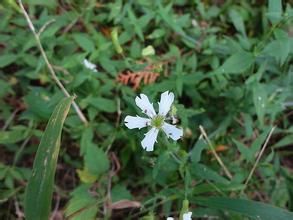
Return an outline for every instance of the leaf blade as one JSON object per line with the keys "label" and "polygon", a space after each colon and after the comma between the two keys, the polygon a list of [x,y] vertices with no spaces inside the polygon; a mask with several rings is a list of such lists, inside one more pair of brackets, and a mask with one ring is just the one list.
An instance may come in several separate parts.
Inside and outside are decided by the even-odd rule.
{"label": "leaf blade", "polygon": [[60,101],[54,110],[47,125],[46,129],[39,145],[36,156],[34,162],[33,168],[32,175],[29,180],[26,190],[25,195],[25,213],[26,219],[31,220],[38,220],[48,219],[50,213],[54,179],[60,145],[61,133],[64,121],[69,111],[71,104],[73,100],[73,97],[68,97]]}
{"label": "leaf blade", "polygon": [[200,199],[199,197],[194,200],[195,203],[217,209],[232,211],[237,213],[257,219],[276,220],[274,219],[282,220],[293,219],[293,213],[288,211],[284,209],[260,202],[249,200],[239,199],[235,199],[223,197],[211,197],[205,198],[201,197]]}

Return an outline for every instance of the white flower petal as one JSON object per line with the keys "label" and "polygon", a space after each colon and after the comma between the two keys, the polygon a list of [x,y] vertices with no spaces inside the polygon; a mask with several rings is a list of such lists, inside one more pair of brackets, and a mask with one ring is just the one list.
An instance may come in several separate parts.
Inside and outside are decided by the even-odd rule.
{"label": "white flower petal", "polygon": [[83,62],[84,66],[88,69],[93,70],[91,71],[97,72],[96,67],[97,66],[86,59],[84,59]]}
{"label": "white flower petal", "polygon": [[173,140],[177,141],[175,140],[177,140],[183,136],[183,130],[182,128],[178,128],[173,125],[169,124],[165,122],[164,123],[162,127],[163,130],[169,139],[170,136]]}
{"label": "white flower petal", "polygon": [[160,102],[158,103],[159,105],[159,114],[165,116],[170,110],[172,104],[174,100],[174,94],[171,92],[167,91],[163,93],[162,92]]}
{"label": "white flower petal", "polygon": [[167,220],[174,220],[174,218],[172,217],[167,217]]}
{"label": "white flower petal", "polygon": [[192,212],[188,212],[188,213],[183,214],[183,220],[192,220],[191,215],[192,217]]}
{"label": "white flower petal", "polygon": [[133,129],[136,128],[140,129],[149,125],[150,125],[150,119],[144,118],[137,116],[136,117],[130,116],[126,116],[125,121],[124,119],[125,125],[125,126],[129,128],[129,129]]}
{"label": "white flower petal", "polygon": [[156,128],[152,128],[152,129],[148,131],[145,135],[144,139],[141,142],[143,149],[145,149],[147,151],[153,151],[155,142],[156,142],[157,136],[159,131],[160,130]]}
{"label": "white flower petal", "polygon": [[151,104],[147,96],[143,94],[140,94],[140,98],[138,95],[135,99],[136,104],[142,111],[144,113],[150,117],[152,118],[152,117],[156,115],[156,113],[154,109],[152,102]]}

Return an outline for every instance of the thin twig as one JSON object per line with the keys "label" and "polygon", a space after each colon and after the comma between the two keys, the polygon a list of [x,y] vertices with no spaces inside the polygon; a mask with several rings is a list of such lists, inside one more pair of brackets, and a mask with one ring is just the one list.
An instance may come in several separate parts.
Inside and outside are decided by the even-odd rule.
{"label": "thin twig", "polygon": [[248,177],[245,182],[244,187],[241,192],[241,194],[245,192],[244,191],[248,184],[258,164],[262,155],[263,154],[265,149],[266,149],[268,143],[276,127],[274,125],[270,131],[270,132],[267,137],[265,142],[260,152],[257,157],[256,162],[255,162],[253,167],[250,172]]}
{"label": "thin twig", "polygon": [[15,154],[13,162],[13,166],[17,166],[16,165],[19,160],[24,149],[28,143],[32,136],[33,135],[29,135],[23,142],[20,147]]}
{"label": "thin twig", "polygon": [[2,131],[4,131],[8,128],[10,124],[13,120],[17,113],[20,109],[15,109],[12,113],[11,115],[6,121],[3,127],[2,126]]}
{"label": "thin twig", "polygon": [[64,68],[60,66],[54,65],[52,65],[55,70],[63,72],[64,75],[70,75],[69,71]]}
{"label": "thin twig", "polygon": [[14,200],[15,212],[17,213],[15,213],[17,217],[18,220],[20,220],[24,219],[25,215],[24,217],[24,212],[21,210],[18,202],[16,196],[14,196]]}
{"label": "thin twig", "polygon": [[220,165],[223,169],[227,177],[229,177],[229,179],[232,179],[232,176],[230,172],[224,164],[220,157],[218,155],[214,148],[214,147],[208,137],[203,127],[200,124],[199,128],[202,134],[206,140],[210,148],[212,153]]}
{"label": "thin twig", "polygon": [[55,218],[55,216],[57,216],[60,204],[60,195],[57,194],[56,197],[56,203],[53,211],[51,215],[50,220],[54,220]]}
{"label": "thin twig", "polygon": [[[46,64],[53,79],[64,94],[66,97],[70,97],[71,96],[67,90],[65,88],[61,82],[58,78],[54,70],[54,69],[50,63],[44,50],[39,37],[31,20],[23,5],[21,0],[18,0],[18,2],[23,13],[32,32],[35,38],[37,45]],[[78,106],[74,100],[73,102],[73,106],[78,115],[82,122],[86,125],[89,123]]]}
{"label": "thin twig", "polygon": [[55,19],[50,19],[52,20],[47,21],[41,28],[37,34],[39,38],[40,36],[45,29],[52,23],[56,21]]}

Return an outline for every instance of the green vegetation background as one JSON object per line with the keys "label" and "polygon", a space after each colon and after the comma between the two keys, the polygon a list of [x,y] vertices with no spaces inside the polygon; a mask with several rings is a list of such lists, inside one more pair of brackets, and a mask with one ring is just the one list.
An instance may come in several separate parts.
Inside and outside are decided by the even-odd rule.
{"label": "green vegetation background", "polygon": [[[205,0],[149,1],[145,0],[131,1],[68,1],[25,0],[24,4],[37,30],[45,26],[40,36],[43,47],[59,78],[70,93],[77,96],[76,100],[89,122],[86,127],[72,108],[64,126],[55,182],[52,215],[70,216],[74,219],[87,219],[112,217],[133,219],[152,213],[162,219],[170,214],[178,216],[183,198],[189,198],[194,217],[217,216],[221,219],[244,219],[241,215],[225,211],[216,205],[201,204],[197,197],[220,196],[235,198],[244,198],[263,202],[293,211],[292,145],[293,139],[292,113],[293,103],[293,76],[292,55],[293,51],[292,6],[290,1],[273,0],[267,1]],[[0,185],[0,219],[15,219],[23,214],[24,189],[30,175],[35,153],[47,122],[55,106],[64,96],[52,78],[36,44],[35,40],[17,3],[11,0],[5,0],[0,3]],[[160,93],[168,90],[174,92],[176,97],[175,104],[180,125],[184,130],[184,138],[175,143],[160,136],[153,153],[146,153],[139,144],[145,131],[128,130],[123,124],[124,116],[138,114],[134,101],[136,94],[145,93],[155,103]],[[232,179],[227,178],[200,136],[199,124],[205,128],[219,155],[232,174]],[[245,181],[255,162],[256,156],[273,126],[277,127],[251,181],[245,186]],[[137,76],[145,74],[156,75],[155,82],[141,80],[135,90],[135,82],[121,83],[128,74]],[[97,65],[97,71],[88,70],[83,64],[84,58]],[[155,54],[146,54],[148,45],[153,47]],[[115,205],[127,205],[128,209],[117,209]],[[113,31],[117,31],[117,39],[113,35]]]}

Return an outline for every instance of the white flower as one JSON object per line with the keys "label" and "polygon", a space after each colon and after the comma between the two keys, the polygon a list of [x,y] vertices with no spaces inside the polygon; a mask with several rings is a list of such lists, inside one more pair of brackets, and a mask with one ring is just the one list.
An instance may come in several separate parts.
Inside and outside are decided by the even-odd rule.
{"label": "white flower", "polygon": [[[188,212],[188,213],[183,214],[183,220],[192,220],[191,215],[192,217],[192,212]],[[172,217],[167,217],[167,220],[174,220],[174,218]]]}
{"label": "white flower", "polygon": [[92,70],[93,72],[97,72],[96,65],[92,63],[86,59],[83,60],[83,65],[88,69]]}
{"label": "white flower", "polygon": [[143,94],[141,94],[135,98],[136,105],[142,110],[142,112],[148,116],[148,118],[144,118],[139,116],[127,116],[124,121],[126,126],[130,129],[138,128],[139,129],[148,126],[152,128],[146,133],[144,138],[141,142],[142,147],[147,151],[153,151],[155,142],[157,141],[157,137],[159,130],[163,130],[166,135],[175,141],[182,137],[183,133],[183,130],[172,125],[166,122],[165,121],[168,113],[174,100],[174,93],[167,91],[163,93],[162,92],[160,102],[158,103],[159,107],[159,112],[157,115],[154,109],[153,105],[149,100],[147,96]]}
{"label": "white flower", "polygon": [[188,212],[188,213],[183,214],[183,220],[192,220],[191,215],[192,217],[192,212]]}

